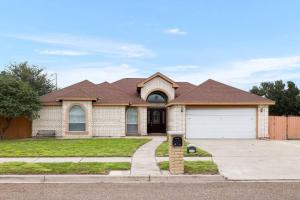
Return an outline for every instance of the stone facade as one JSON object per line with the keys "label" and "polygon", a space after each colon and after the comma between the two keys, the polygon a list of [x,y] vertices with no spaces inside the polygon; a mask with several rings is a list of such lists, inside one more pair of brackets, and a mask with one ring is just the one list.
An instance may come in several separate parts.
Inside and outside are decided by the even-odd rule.
{"label": "stone facade", "polygon": [[39,113],[39,118],[35,120],[33,120],[32,125],[32,136],[36,136],[37,132],[40,130],[55,130],[56,134],[56,136],[61,136],[63,135],[62,124],[62,107],[60,106],[43,106]]}
{"label": "stone facade", "polygon": [[172,84],[165,80],[159,77],[157,77],[146,83],[145,84],[143,88],[141,88],[141,98],[145,100],[146,100],[149,94],[155,91],[159,91],[164,92],[168,97],[169,102],[175,98],[175,90],[172,86]]}
{"label": "stone facade", "polygon": [[126,132],[126,118],[125,120],[126,112],[126,107],[124,106],[94,106],[93,109],[93,117],[92,128],[93,136],[105,136],[116,137],[125,136]]}
{"label": "stone facade", "polygon": [[185,124],[186,114],[186,110],[185,106],[179,105],[181,106],[172,106],[167,108],[167,132],[170,133],[176,133],[185,134]]}
{"label": "stone facade", "polygon": [[138,107],[138,126],[139,134],[142,135],[147,135],[147,107]]}
{"label": "stone facade", "polygon": [[169,145],[169,170],[171,174],[183,174],[184,172],[184,153],[183,146],[174,147],[172,144],[172,140],[175,135],[169,135],[168,141]]}
{"label": "stone facade", "polygon": [[258,138],[267,138],[269,137],[268,132],[268,123],[269,111],[269,107],[266,105],[259,105],[257,111],[257,117],[258,117],[257,121],[258,129],[257,128],[258,134]]}

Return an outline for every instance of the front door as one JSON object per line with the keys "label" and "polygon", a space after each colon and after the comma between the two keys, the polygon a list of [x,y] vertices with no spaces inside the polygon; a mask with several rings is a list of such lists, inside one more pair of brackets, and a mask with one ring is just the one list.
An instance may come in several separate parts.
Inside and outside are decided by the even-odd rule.
{"label": "front door", "polygon": [[166,109],[162,108],[149,108],[148,111],[148,116],[147,114],[148,119],[147,120],[148,124],[147,125],[148,133],[165,133],[166,131]]}

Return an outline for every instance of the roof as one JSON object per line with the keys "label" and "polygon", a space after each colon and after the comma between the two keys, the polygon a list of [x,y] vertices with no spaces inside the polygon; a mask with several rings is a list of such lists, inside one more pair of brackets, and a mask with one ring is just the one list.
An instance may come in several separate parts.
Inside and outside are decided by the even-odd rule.
{"label": "roof", "polygon": [[[140,94],[138,92],[138,86],[147,82],[150,78],[124,78],[112,83],[104,82],[99,84],[95,84],[87,80],[78,83],[54,92],[41,96],[40,99],[43,105],[61,105],[61,100],[89,100],[94,102],[94,105],[149,105],[146,101],[140,98]],[[270,100],[233,87],[224,84],[210,79],[197,86],[187,82],[174,82],[170,84],[175,85],[175,99],[168,103],[168,105],[176,105],[180,104],[189,105],[243,105],[274,104],[274,102]],[[156,75],[161,76],[161,74],[157,74]],[[154,78],[154,75],[150,77]]]}
{"label": "roof", "polygon": [[137,87],[141,88],[142,86],[143,88],[144,84],[148,82],[157,77],[159,77],[170,83],[171,83],[173,88],[177,88],[179,87],[176,82],[175,82],[166,76],[162,74],[159,72],[158,72],[154,74],[148,78],[147,78],[140,83],[138,83]]}
{"label": "roof", "polygon": [[97,86],[93,83],[87,80],[83,80],[85,81],[80,82],[65,88],[49,93],[40,97],[41,102],[44,104],[60,104],[59,101],[64,99],[68,99],[69,98],[74,100],[79,99],[83,100],[86,99],[93,99],[97,98],[96,95],[91,92],[93,90],[91,89]]}
{"label": "roof", "polygon": [[219,82],[209,79],[193,89],[183,94],[171,101],[168,105],[178,104],[191,105],[248,105],[269,104],[274,104],[274,102],[270,100],[254,94],[241,90]]}

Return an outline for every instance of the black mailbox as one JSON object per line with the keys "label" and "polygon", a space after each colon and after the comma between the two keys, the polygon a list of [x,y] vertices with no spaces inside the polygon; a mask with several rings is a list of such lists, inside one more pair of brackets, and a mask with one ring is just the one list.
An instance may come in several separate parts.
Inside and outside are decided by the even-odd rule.
{"label": "black mailbox", "polygon": [[181,147],[183,144],[182,137],[176,136],[177,137],[173,137],[172,141],[172,145],[175,147]]}

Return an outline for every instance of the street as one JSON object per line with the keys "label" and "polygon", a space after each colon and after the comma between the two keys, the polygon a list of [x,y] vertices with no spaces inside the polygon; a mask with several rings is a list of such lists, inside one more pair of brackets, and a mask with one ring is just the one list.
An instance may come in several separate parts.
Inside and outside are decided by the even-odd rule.
{"label": "street", "polygon": [[147,199],[151,200],[168,199],[204,199],[211,200],[222,199],[238,200],[249,199],[253,200],[257,199],[272,200],[281,199],[290,200],[300,199],[300,182],[232,182],[227,181],[223,182],[212,182],[192,184],[168,183],[100,183],[82,184],[58,183],[30,184],[0,184],[0,199],[7,200],[15,199],[20,200],[30,200],[35,199],[52,200],[54,199],[59,200],[61,199],[66,200],[70,199],[75,200],[116,199],[117,200],[127,199],[134,200]]}

